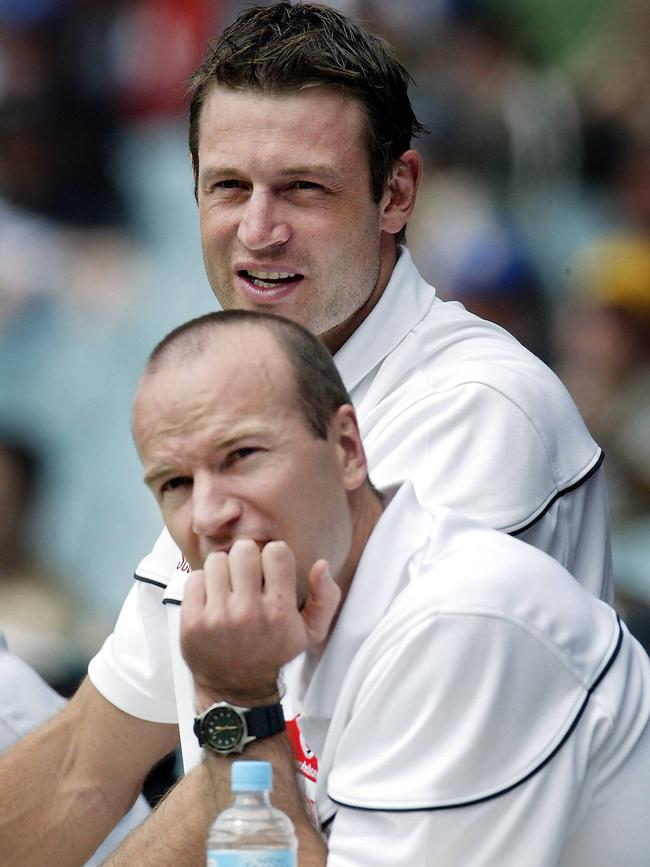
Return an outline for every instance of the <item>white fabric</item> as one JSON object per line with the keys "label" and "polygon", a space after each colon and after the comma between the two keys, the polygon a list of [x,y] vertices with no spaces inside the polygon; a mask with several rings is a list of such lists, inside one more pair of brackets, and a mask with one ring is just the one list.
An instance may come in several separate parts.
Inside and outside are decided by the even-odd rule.
{"label": "white fabric", "polygon": [[[360,327],[334,358],[356,407],[373,480],[381,488],[411,479],[421,500],[427,507],[439,502],[540,546],[566,567],[595,595],[611,600],[611,564],[606,503],[602,470],[592,473],[602,457],[568,395],[553,373],[501,328],[472,316],[459,304],[440,301],[417,272],[407,250],[403,250],[383,297]],[[136,580],[113,633],[89,666],[89,675],[96,688],[121,709],[147,719],[170,723],[175,717],[168,629],[162,605],[163,589],[177,581],[185,576],[188,565],[165,530],[152,551],[136,569]],[[185,690],[183,678],[175,671],[177,689]],[[166,605],[171,617],[175,606]]]}
{"label": "white fabric", "polygon": [[512,865],[578,867],[643,867],[650,849],[650,827],[646,814],[650,785],[650,664],[641,646],[622,630],[612,609],[589,596],[551,558],[444,509],[425,512],[405,485],[382,517],[367,546],[330,642],[314,671],[314,660],[301,656],[284,669],[286,713],[291,718],[297,714],[305,742],[320,758],[316,785],[305,780],[323,822],[337,814],[330,828],[328,866],[491,867]]}
{"label": "white fabric", "polygon": [[[303,654],[283,670],[285,715],[298,721],[305,749],[316,754],[303,782],[322,823],[329,823],[329,867],[395,867],[487,867],[515,865],[574,867],[643,867],[650,845],[646,808],[650,791],[650,665],[644,651],[619,624],[613,610],[587,593],[548,556],[443,508],[423,509],[408,483],[395,494],[367,544],[333,634],[320,660]],[[184,574],[179,573],[167,597],[182,600]],[[188,739],[187,767],[201,758],[195,739]],[[191,688],[185,690],[184,719],[192,717]],[[173,642],[181,668],[177,630]]]}

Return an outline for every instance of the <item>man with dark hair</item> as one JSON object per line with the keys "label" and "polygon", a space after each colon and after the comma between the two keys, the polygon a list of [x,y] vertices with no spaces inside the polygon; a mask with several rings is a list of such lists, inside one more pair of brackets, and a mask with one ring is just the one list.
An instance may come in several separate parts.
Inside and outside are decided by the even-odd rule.
{"label": "man with dark hair", "polygon": [[[209,822],[229,803],[228,781],[232,756],[269,760],[274,768],[274,801],[292,817],[299,839],[299,864],[417,867],[522,864],[592,867],[595,852],[603,865],[645,866],[650,837],[644,806],[650,793],[650,662],[610,607],[590,596],[550,557],[442,507],[420,505],[410,481],[379,493],[371,486],[354,409],[328,352],[312,333],[292,322],[248,312],[210,314],[176,330],[152,356],[134,401],[133,429],[146,480],[159,505],[165,524],[193,568],[179,592],[181,623],[170,644],[190,715],[196,714],[193,746],[199,765],[109,863],[202,864]],[[297,783],[291,729],[285,731],[284,717],[300,717],[303,733],[318,758],[311,761],[312,781],[302,793]],[[325,382],[307,412],[299,388],[299,378]],[[324,437],[310,423],[314,415],[326,420]],[[181,647],[192,677],[179,657]]]}
{"label": "man with dark hair", "polygon": [[[552,372],[500,328],[470,315],[459,305],[441,302],[418,274],[402,241],[415,201],[423,164],[410,139],[420,130],[407,97],[408,75],[383,43],[334,10],[310,4],[281,2],[243,12],[218,40],[193,80],[190,139],[204,259],[208,277],[221,306],[281,314],[316,333],[330,350],[355,407],[373,480],[380,490],[410,478],[420,501],[428,506],[438,502],[537,546],[560,562],[595,596],[611,599],[609,536],[601,450],[592,440],[568,394]],[[84,799],[91,831],[113,821],[136,788],[133,775],[141,774],[181,737],[187,771],[196,759],[186,681],[169,644],[177,629],[180,591],[192,565],[166,530],[136,569],[135,581],[113,633],[89,667],[89,678],[49,734],[50,756],[73,750],[65,764],[71,777],[85,780],[96,797]],[[9,817],[29,816],[30,805],[15,799]],[[304,739],[295,720],[291,724],[298,750]],[[79,826],[58,819],[73,840]],[[72,738],[76,718],[85,736]]]}
{"label": "man with dark hair", "polygon": [[[251,90],[267,95],[296,93],[316,87],[328,87],[358,102],[364,113],[364,138],[369,160],[372,199],[377,204],[381,201],[398,160],[410,149],[412,138],[425,130],[415,115],[408,96],[409,74],[393,56],[389,45],[378,36],[368,33],[331,8],[310,4],[279,2],[266,7],[253,7],[239,16],[235,23],[225,30],[190,81],[190,117],[189,140],[197,199],[199,180],[199,124],[204,105],[215,87],[241,92]],[[403,227],[394,237],[397,242],[403,241],[405,232]]]}

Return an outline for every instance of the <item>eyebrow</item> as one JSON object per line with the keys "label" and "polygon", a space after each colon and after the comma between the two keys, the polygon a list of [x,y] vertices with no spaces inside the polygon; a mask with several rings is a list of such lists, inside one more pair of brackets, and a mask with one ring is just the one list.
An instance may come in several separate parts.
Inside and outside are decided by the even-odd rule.
{"label": "eyebrow", "polygon": [[[325,164],[306,164],[304,165],[292,166],[281,170],[277,173],[279,177],[286,178],[300,176],[316,176],[333,182],[341,182],[344,176],[340,171]],[[199,178],[201,183],[222,179],[245,177],[246,173],[236,167],[209,167],[200,171]]]}
{"label": "eyebrow", "polygon": [[331,179],[333,181],[342,179],[342,173],[328,165],[314,164],[310,165],[299,165],[294,167],[290,167],[279,172],[280,176],[286,177],[300,175],[316,175],[320,177]]}
{"label": "eyebrow", "polygon": [[[220,452],[227,451],[237,445],[237,443],[250,437],[263,437],[267,432],[259,427],[251,427],[249,428],[243,428],[233,434],[213,445],[215,453]],[[154,469],[144,475],[143,480],[148,487],[153,487],[158,480],[167,476],[183,476],[184,473],[170,465],[163,465],[162,467]]]}

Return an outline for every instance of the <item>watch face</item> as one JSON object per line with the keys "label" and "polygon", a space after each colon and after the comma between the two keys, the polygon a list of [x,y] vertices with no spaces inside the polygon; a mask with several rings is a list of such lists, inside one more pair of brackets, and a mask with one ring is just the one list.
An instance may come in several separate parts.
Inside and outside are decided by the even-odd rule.
{"label": "watch face", "polygon": [[242,717],[233,709],[229,707],[218,707],[211,710],[204,719],[202,729],[205,741],[216,750],[223,751],[229,751],[240,744],[244,735],[244,723]]}

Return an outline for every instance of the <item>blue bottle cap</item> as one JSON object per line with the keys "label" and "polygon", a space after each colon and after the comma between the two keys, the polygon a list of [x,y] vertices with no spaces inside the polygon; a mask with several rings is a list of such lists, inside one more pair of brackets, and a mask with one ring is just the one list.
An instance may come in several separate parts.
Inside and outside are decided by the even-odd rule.
{"label": "blue bottle cap", "polygon": [[270,791],[272,787],[272,766],[270,762],[263,761],[242,760],[233,762],[231,769],[231,789],[234,792],[247,791]]}

